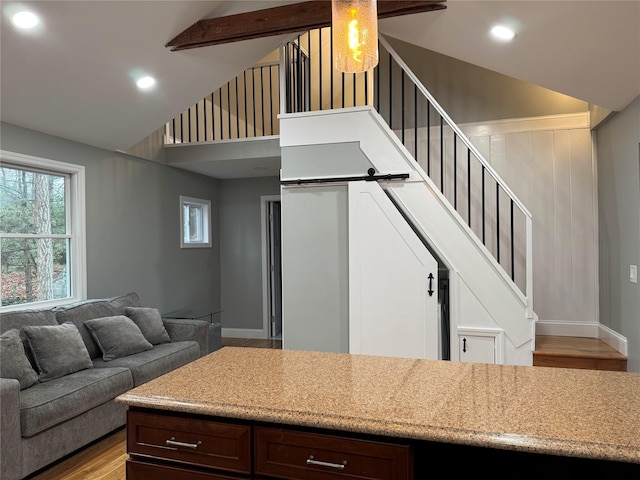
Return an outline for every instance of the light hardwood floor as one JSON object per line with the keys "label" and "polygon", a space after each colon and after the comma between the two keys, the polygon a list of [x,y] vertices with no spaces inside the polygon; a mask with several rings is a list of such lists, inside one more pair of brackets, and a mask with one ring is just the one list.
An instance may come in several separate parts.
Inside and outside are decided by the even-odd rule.
{"label": "light hardwood floor", "polygon": [[[126,450],[126,431],[124,428],[66,458],[47,469],[29,477],[29,480],[126,480],[125,462],[127,457]],[[231,346],[282,349],[282,341],[268,339],[262,340],[234,338],[222,338],[222,346]]]}
{"label": "light hardwood floor", "polygon": [[222,338],[222,346],[231,346],[248,347],[261,348],[282,349],[282,341],[274,339],[255,339],[233,338]]}
{"label": "light hardwood floor", "polygon": [[601,340],[596,338],[551,336],[536,336],[536,349],[533,354],[533,366],[539,366],[620,371],[627,371],[627,358],[616,350]]}
{"label": "light hardwood floor", "polygon": [[54,465],[48,469],[29,478],[35,480],[126,480],[125,463],[127,457],[126,448],[126,430],[123,428]]}

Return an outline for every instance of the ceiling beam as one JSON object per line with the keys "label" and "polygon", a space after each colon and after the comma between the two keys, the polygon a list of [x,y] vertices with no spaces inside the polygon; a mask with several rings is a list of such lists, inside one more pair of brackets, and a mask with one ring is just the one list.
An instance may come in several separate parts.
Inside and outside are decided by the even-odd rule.
{"label": "ceiling beam", "polygon": [[[331,20],[331,2],[327,0],[321,1],[308,1],[233,15],[209,19],[200,20],[185,30],[165,45],[175,51],[209,46],[270,36],[300,32],[312,29],[330,26]],[[378,0],[378,19],[439,10],[446,8],[446,1],[432,0],[415,1],[405,0],[398,1]]]}

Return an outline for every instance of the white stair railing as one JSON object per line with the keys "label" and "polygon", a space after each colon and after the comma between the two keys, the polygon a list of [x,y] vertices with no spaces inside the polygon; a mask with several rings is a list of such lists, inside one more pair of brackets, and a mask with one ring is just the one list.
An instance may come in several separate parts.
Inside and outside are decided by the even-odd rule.
{"label": "white stair railing", "polygon": [[425,175],[447,200],[457,213],[460,221],[466,224],[526,298],[528,319],[533,317],[532,224],[531,213],[476,147],[456,124],[386,40],[380,37],[380,62],[374,73],[374,106],[418,163]]}

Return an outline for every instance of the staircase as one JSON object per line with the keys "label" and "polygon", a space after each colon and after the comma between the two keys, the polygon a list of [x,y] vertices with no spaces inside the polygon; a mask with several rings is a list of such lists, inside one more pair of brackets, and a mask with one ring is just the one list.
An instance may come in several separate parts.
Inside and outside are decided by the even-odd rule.
{"label": "staircase", "polygon": [[[380,174],[412,174],[404,185],[380,183],[396,205],[405,205],[404,214],[423,235],[437,245],[435,249],[454,266],[455,296],[467,295],[456,313],[458,324],[452,324],[452,349],[461,328],[468,334],[484,328],[480,336],[502,331],[509,343],[503,363],[531,364],[536,315],[533,309],[532,220],[528,210],[383,38],[380,43],[380,64],[374,71],[356,75],[333,72],[328,29],[318,29],[302,35],[281,49],[280,63],[248,70],[166,125],[166,143],[184,143],[244,139],[280,134],[280,147],[291,151],[313,145],[334,146],[352,142]],[[544,349],[544,339],[533,357],[538,365],[570,366],[557,358],[572,357],[555,346],[550,353]],[[321,123],[329,121],[335,134],[333,139],[317,138],[316,132],[328,133]],[[283,135],[280,130],[281,123],[296,122],[296,127]],[[345,168],[341,168],[324,174],[329,177],[345,175]],[[445,235],[432,231],[437,221]],[[461,232],[452,243],[453,230]],[[362,175],[368,169],[359,167],[357,174]],[[600,358],[591,365],[602,365]]]}
{"label": "staircase", "polygon": [[627,372],[627,358],[602,340],[595,338],[556,336],[545,336],[537,335],[536,340],[536,348],[533,354],[533,366],[619,371]]}
{"label": "staircase", "polygon": [[[360,74],[342,74],[334,70],[329,28],[304,33],[281,48],[279,63],[248,70],[168,123],[165,128],[165,141],[172,144],[244,139],[279,134],[283,161],[281,181],[285,183],[284,152],[307,146],[357,144],[365,159],[357,170],[360,175],[372,167],[377,174],[411,174],[403,185],[380,183],[411,225],[439,256],[441,265],[451,272],[458,307],[452,316],[451,349],[463,330],[465,343],[473,336],[480,342],[488,336],[495,339],[497,363],[530,364],[536,316],[533,307],[532,283],[532,222],[530,213],[384,38],[380,38],[380,63],[374,70]],[[322,175],[331,177],[344,174],[346,161]],[[454,352],[452,359],[463,360]]]}
{"label": "staircase", "polygon": [[532,227],[531,214],[489,163],[438,103],[384,38],[380,38],[380,63],[373,71],[360,74],[345,74],[334,71],[329,27],[303,33],[280,49],[280,63],[258,66],[249,69],[165,125],[165,140],[168,144],[247,139],[280,134],[280,114],[294,114],[372,106],[395,134],[428,183],[455,212],[498,267],[526,304],[527,318],[533,318]]}

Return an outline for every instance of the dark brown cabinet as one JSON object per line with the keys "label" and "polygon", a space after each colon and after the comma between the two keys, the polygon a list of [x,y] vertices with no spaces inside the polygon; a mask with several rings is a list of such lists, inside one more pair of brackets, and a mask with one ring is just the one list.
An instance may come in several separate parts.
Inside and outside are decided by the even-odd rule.
{"label": "dark brown cabinet", "polygon": [[278,478],[289,479],[327,480],[343,478],[369,480],[402,480],[411,479],[413,470],[411,448],[406,444],[398,444],[346,437],[341,435],[322,434],[298,431],[282,427],[255,426],[255,474]]}
{"label": "dark brown cabinet", "polygon": [[138,411],[129,409],[127,420],[127,450],[130,456],[137,459],[172,461],[177,465],[198,468],[211,468],[224,472],[249,475],[252,470],[251,425],[232,422],[221,422],[193,416],[187,416],[169,412]]}
{"label": "dark brown cabinet", "polygon": [[126,467],[126,476],[127,480],[236,480],[240,477],[234,477],[212,472],[201,471],[168,464],[156,464],[129,458],[127,462]]}
{"label": "dark brown cabinet", "polygon": [[517,471],[519,478],[536,480],[555,471],[571,471],[574,477],[640,478],[640,464],[609,461],[486,447],[378,436],[231,419],[135,407],[129,407],[127,422],[127,480],[299,480],[328,480],[332,479],[367,480],[408,480],[429,478],[436,469],[453,468],[457,477],[495,476],[496,468]]}
{"label": "dark brown cabinet", "polygon": [[307,429],[221,419],[163,411],[129,408],[127,422],[127,480],[205,480],[249,478],[323,480],[346,478],[354,480],[413,480],[413,450],[409,442],[351,436],[337,432],[319,432]]}

